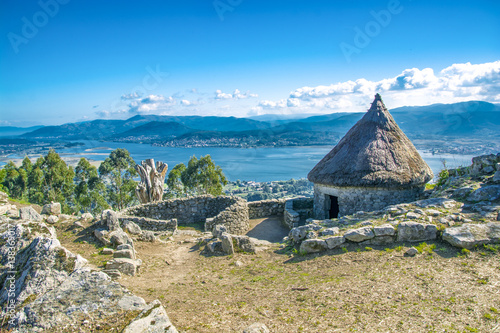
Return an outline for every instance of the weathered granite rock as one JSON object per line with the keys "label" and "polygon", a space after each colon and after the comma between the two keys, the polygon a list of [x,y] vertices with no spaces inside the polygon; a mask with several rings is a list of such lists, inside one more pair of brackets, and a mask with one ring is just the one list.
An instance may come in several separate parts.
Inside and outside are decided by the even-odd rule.
{"label": "weathered granite rock", "polygon": [[500,185],[488,185],[490,186],[485,186],[478,189],[473,192],[468,196],[467,200],[472,202],[485,201],[493,201],[499,198],[500,198]]}
{"label": "weathered granite rock", "polygon": [[230,234],[226,233],[223,233],[220,238],[221,240],[223,252],[228,255],[230,255],[234,254],[234,251],[233,240]]}
{"label": "weathered granite rock", "polygon": [[87,213],[82,214],[80,218],[81,221],[85,222],[89,222],[93,220],[94,218],[94,216],[90,213],[87,212]]}
{"label": "weathered granite rock", "polygon": [[314,224],[310,224],[306,225],[297,227],[291,229],[288,237],[294,242],[299,242],[306,238],[307,234],[311,231],[317,231],[321,229],[321,226]]}
{"label": "weathered granite rock", "polygon": [[119,279],[121,278],[121,274],[119,270],[115,269],[106,269],[102,271],[102,272],[106,274],[113,279]]}
{"label": "weathered granite rock", "polygon": [[148,305],[147,305],[145,309],[123,330],[123,333],[176,333],[178,332],[171,322],[164,308],[158,300],[155,300]]}
{"label": "weathered granite rock", "polygon": [[474,190],[474,188],[469,186],[465,186],[457,189],[454,191],[453,192],[451,196],[453,198],[462,198],[466,197],[471,194]]}
{"label": "weathered granite rock", "polygon": [[102,250],[102,254],[107,255],[113,254],[114,252],[114,250],[109,248],[103,248]]}
{"label": "weathered granite rock", "polygon": [[419,219],[423,216],[414,212],[409,212],[406,214],[406,218],[409,219]]}
{"label": "weathered granite rock", "polygon": [[109,237],[110,242],[115,245],[129,244],[133,245],[133,242],[131,238],[120,228],[112,231],[107,234],[107,237]]}
{"label": "weathered granite rock", "polygon": [[379,236],[368,240],[361,243],[363,245],[385,245],[390,244],[395,242],[396,237],[394,236]]}
{"label": "weathered granite rock", "polygon": [[52,202],[52,203],[44,205],[42,209],[42,210],[41,214],[52,215],[57,215],[61,214],[61,204],[57,202],[56,203]]}
{"label": "weathered granite rock", "polygon": [[1,204],[0,207],[0,215],[7,214],[7,212],[11,211],[12,210],[16,210],[17,212],[17,207],[15,205],[7,204]]}
{"label": "weathered granite rock", "polygon": [[409,248],[405,253],[405,256],[409,256],[411,257],[415,256],[418,252],[418,250],[414,247]]}
{"label": "weathered granite rock", "polygon": [[120,250],[114,251],[113,256],[115,258],[121,258],[136,259],[135,252],[134,250],[128,249],[124,249]]}
{"label": "weathered granite rock", "polygon": [[156,237],[154,233],[152,232],[153,231],[143,230],[139,238],[141,241],[150,242],[154,242],[156,241]]}
{"label": "weathered granite rock", "polygon": [[58,222],[59,220],[59,218],[58,217],[54,215],[51,215],[47,217],[46,222],[50,224],[54,224]]}
{"label": "weathered granite rock", "polygon": [[454,246],[462,248],[471,249],[478,245],[494,243],[500,243],[500,222],[491,222],[493,223],[481,224],[467,224],[457,227],[446,228],[443,233],[442,238],[449,243]]}
{"label": "weathered granite rock", "polygon": [[253,324],[246,328],[243,332],[244,333],[270,333],[270,331],[268,327],[265,324],[261,323],[253,323]]}
{"label": "weathered granite rock", "polygon": [[99,228],[94,230],[94,234],[96,238],[100,241],[106,246],[108,246],[112,244],[108,237],[109,231],[101,228]]}
{"label": "weathered granite rock", "polygon": [[246,236],[236,235],[231,235],[232,238],[235,246],[235,251],[237,252],[240,250],[247,253],[255,253],[256,251],[256,246],[255,244],[250,237]]}
{"label": "weathered granite rock", "polygon": [[134,276],[138,272],[141,265],[142,265],[142,261],[139,259],[120,258],[116,258],[106,263],[106,269],[115,269],[126,275]]}
{"label": "weathered granite rock", "polygon": [[[9,274],[4,275],[5,279],[0,279],[1,286],[0,295],[0,304],[5,304],[9,299],[13,301],[17,307],[32,295],[40,295],[57,286],[67,278],[74,271],[86,265],[87,260],[78,255],[73,254],[61,246],[60,242],[55,237],[55,232],[52,227],[48,227],[43,223],[32,223],[28,222],[11,226],[0,235],[1,242],[0,253],[1,264],[6,266],[9,270],[22,273],[18,278],[12,274],[13,280],[9,279]],[[14,299],[8,295],[9,290],[6,286],[12,282],[15,286],[16,294]]]}
{"label": "weathered granite rock", "polygon": [[213,241],[206,244],[205,249],[204,253],[212,255],[213,254],[224,253],[222,247],[222,242],[220,241]]}
{"label": "weathered granite rock", "polygon": [[78,220],[79,221],[75,221],[73,224],[73,226],[80,228],[84,228],[84,225]]}
{"label": "weathered granite rock", "polygon": [[497,170],[492,178],[493,182],[498,183],[500,183],[500,170],[498,170],[498,172]]}
{"label": "weathered granite rock", "polygon": [[452,199],[442,198],[431,198],[429,199],[421,200],[414,202],[415,205],[422,208],[441,207],[448,209],[456,207],[460,205],[459,203]]}
{"label": "weathered granite rock", "polygon": [[332,236],[338,234],[340,231],[338,227],[331,227],[333,228],[328,228],[320,232],[320,236]]}
{"label": "weathered granite rock", "polygon": [[38,222],[41,222],[43,219],[40,214],[37,213],[33,207],[29,206],[27,207],[23,207],[19,209],[20,217],[22,220],[26,220]]}
{"label": "weathered granite rock", "polygon": [[336,248],[345,243],[345,237],[343,236],[333,236],[335,237],[330,237],[326,239],[325,239],[328,249],[331,249]]}
{"label": "weathered granite rock", "polygon": [[443,214],[443,213],[437,210],[433,209],[430,209],[426,211],[426,214],[433,217],[437,217]]}
{"label": "weathered granite rock", "polygon": [[397,241],[402,242],[406,241],[413,242],[431,240],[437,239],[437,226],[430,224],[423,224],[415,222],[404,222],[399,224],[397,231]]}
{"label": "weathered granite rock", "polygon": [[395,229],[392,225],[388,224],[386,224],[379,226],[375,226],[373,229],[374,233],[376,237],[387,236],[393,236],[395,233]]}
{"label": "weathered granite rock", "polygon": [[375,237],[375,235],[372,227],[362,227],[364,228],[360,228],[347,231],[344,235],[345,238],[350,241],[355,242],[361,242]]}
{"label": "weathered granite rock", "polygon": [[121,231],[118,215],[115,211],[109,209],[103,211],[101,216],[102,222],[105,226],[107,226],[109,231],[112,231],[120,229]]}
{"label": "weathered granite rock", "polygon": [[138,225],[131,221],[127,220],[126,219],[123,223],[123,229],[133,235],[140,235],[142,232],[141,228]]}
{"label": "weathered granite rock", "polygon": [[227,227],[223,225],[215,225],[212,230],[212,234],[214,238],[221,238],[221,237],[223,233],[228,232]]}
{"label": "weathered granite rock", "polygon": [[328,248],[326,241],[321,239],[307,239],[302,242],[300,247],[300,251],[304,253],[312,253],[321,252],[327,250]]}

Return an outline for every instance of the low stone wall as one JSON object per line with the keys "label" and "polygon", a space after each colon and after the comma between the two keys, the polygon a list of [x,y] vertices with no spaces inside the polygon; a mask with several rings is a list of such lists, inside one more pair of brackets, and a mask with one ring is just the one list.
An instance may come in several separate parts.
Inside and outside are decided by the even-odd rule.
{"label": "low stone wall", "polygon": [[251,202],[248,203],[249,218],[252,219],[259,218],[276,215],[281,216],[284,214],[286,199],[272,199],[270,200],[266,200]]}
{"label": "low stone wall", "polygon": [[166,232],[164,231],[173,232],[177,229],[177,219],[165,220],[159,220],[150,218],[130,216],[120,216],[119,218],[121,226],[123,227],[123,223],[128,220],[133,222],[138,225],[141,229],[153,231]]}
{"label": "low stone wall", "polygon": [[306,219],[311,217],[313,210],[313,202],[314,204],[313,198],[297,198],[295,199],[287,200],[285,204],[284,223],[287,227],[291,229],[298,226],[301,219]]}
{"label": "low stone wall", "polygon": [[215,197],[208,195],[168,200],[131,207],[121,212],[122,216],[130,220],[130,217],[143,217],[162,221],[177,219],[179,225],[187,225],[195,223],[204,223],[207,231],[211,231],[212,227],[217,224],[221,224],[225,225],[230,233],[237,234],[245,233],[249,228],[248,206],[245,200],[237,197],[227,196],[221,196]]}
{"label": "low stone wall", "polygon": [[359,211],[373,211],[380,210],[389,205],[416,201],[423,192],[426,187],[415,187],[408,189],[390,189],[380,188],[358,187],[337,187],[318,184],[314,184],[314,215],[316,219],[325,219],[329,218],[328,214],[327,199],[328,195],[337,197],[339,206],[339,217],[342,216],[353,214]]}

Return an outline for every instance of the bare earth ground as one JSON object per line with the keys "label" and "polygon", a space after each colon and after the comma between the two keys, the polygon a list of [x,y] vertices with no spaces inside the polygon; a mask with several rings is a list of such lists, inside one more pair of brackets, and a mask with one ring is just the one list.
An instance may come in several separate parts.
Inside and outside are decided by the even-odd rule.
{"label": "bare earth ground", "polygon": [[[201,255],[194,236],[178,235],[168,244],[135,242],[135,246],[143,265],[138,276],[120,278],[120,283],[148,301],[159,299],[165,307],[172,321],[181,332],[240,332],[254,322],[264,322],[272,332],[500,332],[500,252],[483,249],[466,254],[442,242],[428,243],[423,252],[415,257],[404,257],[404,251],[414,244],[397,244],[388,248],[380,247],[366,248],[352,245],[343,250],[333,250],[317,255],[302,256],[294,254],[288,249],[279,249],[279,244],[274,244],[271,249],[251,255],[239,253],[232,256],[208,257]],[[112,257],[99,254],[98,246],[90,238],[91,227],[75,235],[68,224],[57,225],[60,242],[73,252],[80,253],[98,268]],[[281,239],[284,233],[262,227],[276,225],[272,219],[253,221],[255,236]],[[242,266],[235,265],[238,260]]]}

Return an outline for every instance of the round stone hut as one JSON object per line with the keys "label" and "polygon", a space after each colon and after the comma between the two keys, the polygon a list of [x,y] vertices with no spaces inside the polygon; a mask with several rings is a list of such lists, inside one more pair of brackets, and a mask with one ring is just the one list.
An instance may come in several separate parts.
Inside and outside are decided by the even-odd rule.
{"label": "round stone hut", "polygon": [[373,102],[367,113],[348,132],[339,142],[308,174],[308,179],[314,183],[314,214],[316,219],[327,219],[352,214],[358,211],[369,211],[378,210],[392,204],[415,201],[425,188],[425,184],[433,178],[433,174],[430,168],[422,158],[412,143],[399,127],[385,106],[380,95],[376,94]]}

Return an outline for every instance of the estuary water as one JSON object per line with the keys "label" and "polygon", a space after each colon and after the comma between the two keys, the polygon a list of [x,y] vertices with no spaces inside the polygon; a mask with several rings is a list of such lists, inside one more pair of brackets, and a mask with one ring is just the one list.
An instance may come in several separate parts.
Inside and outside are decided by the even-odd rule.
{"label": "estuary water", "polygon": [[[309,171],[334,147],[332,146],[290,147],[270,148],[219,148],[215,147],[197,148],[185,148],[157,147],[141,144],[91,141],[80,141],[85,145],[57,150],[62,158],[74,158],[85,157],[90,160],[103,161],[111,151],[117,148],[124,148],[129,151],[133,159],[137,162],[150,158],[166,162],[171,170],[178,163],[187,163],[191,156],[201,157],[209,154],[214,162],[221,167],[229,181],[243,180],[263,182],[277,180],[284,180],[306,178]],[[419,151],[424,160],[428,163],[436,176],[443,167],[444,160],[448,168],[460,166],[466,166],[471,164],[472,155],[453,155],[449,154],[435,155],[427,152]]]}

